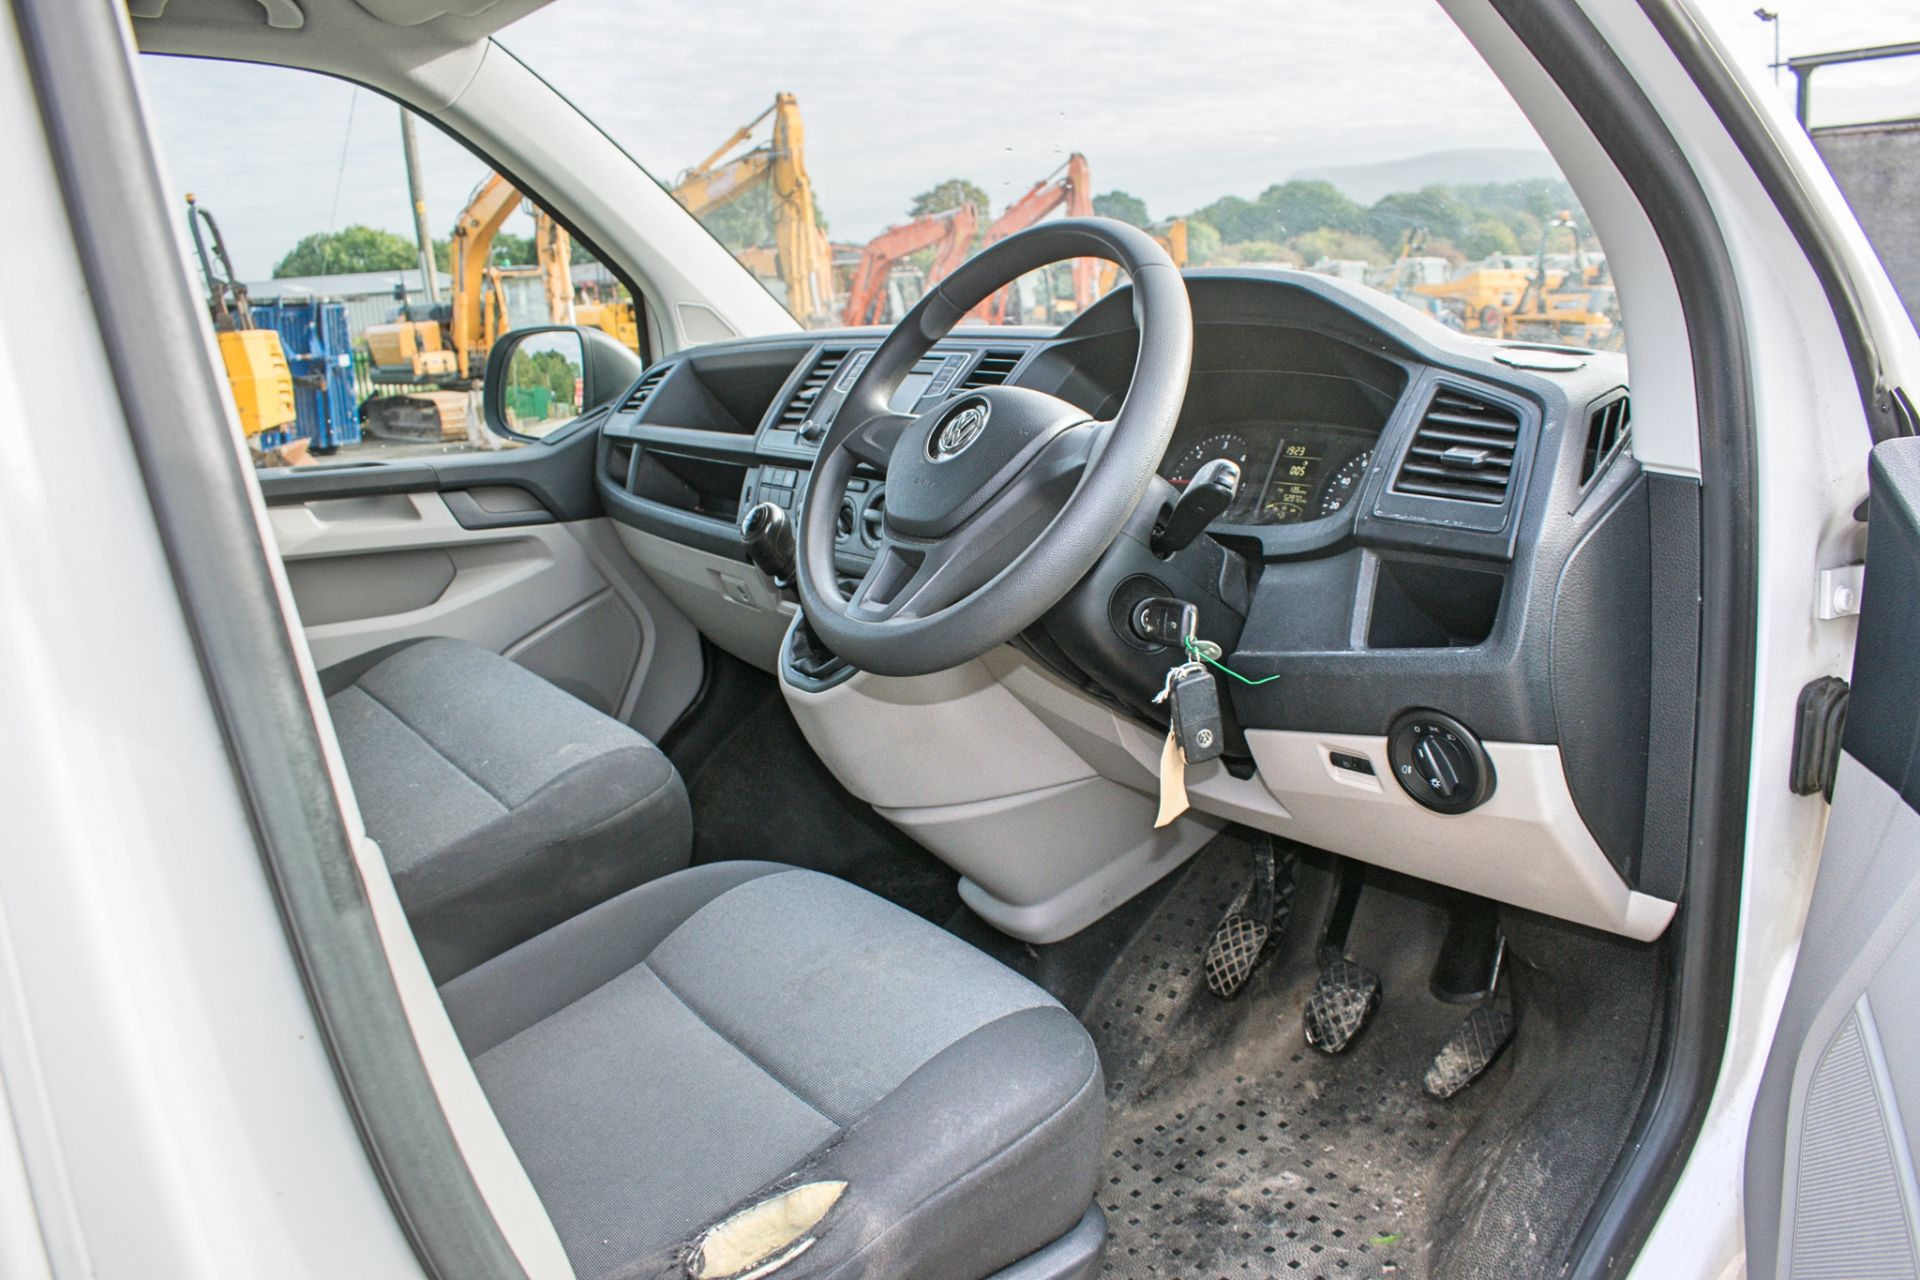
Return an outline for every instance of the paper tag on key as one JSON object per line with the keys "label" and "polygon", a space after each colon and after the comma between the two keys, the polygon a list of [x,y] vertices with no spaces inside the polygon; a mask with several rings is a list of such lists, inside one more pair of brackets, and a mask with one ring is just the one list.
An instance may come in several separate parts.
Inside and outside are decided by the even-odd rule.
{"label": "paper tag on key", "polygon": [[[1185,781],[1186,756],[1180,736],[1180,725],[1176,704],[1170,707],[1170,722],[1168,734],[1161,753],[1159,769],[1159,805],[1155,823],[1156,829],[1167,825],[1190,807]],[[1176,697],[1176,691],[1181,682],[1205,673],[1205,667],[1197,662],[1189,662],[1170,669],[1162,690],[1153,701],[1158,704]]]}
{"label": "paper tag on key", "polygon": [[1184,778],[1185,762],[1180,750],[1175,733],[1170,728],[1160,756],[1159,771],[1159,805],[1154,827],[1158,829],[1166,826],[1186,811],[1190,806]]}

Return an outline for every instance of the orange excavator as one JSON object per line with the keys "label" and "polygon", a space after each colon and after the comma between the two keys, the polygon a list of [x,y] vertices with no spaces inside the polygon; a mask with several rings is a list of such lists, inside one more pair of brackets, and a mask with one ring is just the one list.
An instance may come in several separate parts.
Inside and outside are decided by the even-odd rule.
{"label": "orange excavator", "polygon": [[929,284],[947,276],[965,260],[971,250],[979,221],[979,211],[969,203],[940,213],[925,215],[911,222],[887,228],[864,247],[850,285],[842,319],[849,327],[886,322],[887,283],[896,263],[910,253],[938,247],[927,277]]}
{"label": "orange excavator", "polygon": [[[1036,184],[989,225],[984,236],[987,246],[1032,225],[1063,206],[1068,217],[1092,216],[1092,191],[1088,162],[1082,153],[1074,152],[1058,170]],[[1075,310],[1083,311],[1092,304],[1096,294],[1096,263],[1090,259],[1075,259],[1071,264]],[[1011,291],[1003,288],[969,313],[968,320],[993,324],[1005,323]]]}

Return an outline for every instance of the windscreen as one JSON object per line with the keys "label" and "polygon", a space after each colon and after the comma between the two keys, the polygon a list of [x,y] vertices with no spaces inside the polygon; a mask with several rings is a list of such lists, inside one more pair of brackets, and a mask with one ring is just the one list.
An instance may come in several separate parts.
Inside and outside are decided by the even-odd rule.
{"label": "windscreen", "polygon": [[[1565,179],[1505,90],[1433,0],[1298,0],[1284,4],[1115,5],[1088,0],[985,0],[965,6],[853,0],[795,8],[775,0],[718,0],[662,12],[622,0],[561,0],[506,28],[498,38],[620,141],[803,325],[888,324],[970,254],[1043,219],[1094,213],[1147,229],[1184,266],[1304,268],[1388,292],[1457,330],[1532,341],[1618,347],[1621,316],[1605,253]],[[1122,282],[1106,265],[1084,262],[1039,271],[979,307],[971,322],[1059,326]]]}

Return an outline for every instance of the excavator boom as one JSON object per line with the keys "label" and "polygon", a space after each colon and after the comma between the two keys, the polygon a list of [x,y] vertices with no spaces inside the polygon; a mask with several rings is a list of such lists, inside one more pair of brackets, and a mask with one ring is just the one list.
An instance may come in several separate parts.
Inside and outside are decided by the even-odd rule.
{"label": "excavator boom", "polygon": [[453,280],[450,325],[451,344],[461,379],[475,377],[475,358],[482,358],[500,333],[493,309],[485,305],[484,295],[492,243],[501,228],[522,201],[521,193],[498,174],[491,174],[462,212],[452,238],[450,264]]}
{"label": "excavator boom", "polygon": [[[805,322],[824,322],[832,316],[833,296],[830,246],[815,217],[813,193],[804,158],[804,129],[795,95],[780,92],[773,104],[729,137],[727,141],[680,177],[672,192],[678,203],[699,218],[765,183],[772,190],[777,273],[786,290],[788,310]],[[768,116],[774,118],[771,141],[728,159],[728,154],[744,143]]]}
{"label": "excavator boom", "polygon": [[971,205],[963,205],[941,213],[922,216],[913,222],[889,227],[864,247],[849,290],[842,318],[846,325],[865,325],[883,322],[886,285],[893,267],[904,256],[934,246],[940,247],[927,276],[929,284],[943,278],[964,261],[972,246],[979,219],[977,210]]}
{"label": "excavator boom", "polygon": [[535,238],[536,256],[543,282],[550,322],[570,326],[575,323],[574,289],[571,271],[571,236],[551,215],[542,210],[537,213]]}
{"label": "excavator boom", "polygon": [[[1059,170],[1037,183],[988,226],[984,239],[988,246],[1031,225],[1063,206],[1068,217],[1084,217],[1092,215],[1092,193],[1088,162],[1082,153],[1073,152]],[[1094,261],[1076,258],[1071,265],[1076,308],[1082,312],[1094,301],[1097,279]],[[997,324],[1004,322],[1010,290],[1002,289],[969,313],[968,320]]]}
{"label": "excavator boom", "polygon": [[773,167],[772,148],[755,148],[717,168],[689,174],[673,189],[673,195],[688,212],[699,218],[743,195],[767,179]]}

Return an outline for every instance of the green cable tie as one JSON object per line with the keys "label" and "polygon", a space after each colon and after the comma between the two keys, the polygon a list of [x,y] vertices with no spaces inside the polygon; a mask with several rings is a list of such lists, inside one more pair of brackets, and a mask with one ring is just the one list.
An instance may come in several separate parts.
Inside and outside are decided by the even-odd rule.
{"label": "green cable tie", "polygon": [[1209,656],[1198,648],[1194,637],[1188,636],[1183,642],[1185,648],[1190,657],[1197,659],[1250,686],[1256,686],[1271,682],[1280,678],[1280,673],[1259,678],[1252,678],[1235,671],[1221,662]]}

